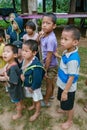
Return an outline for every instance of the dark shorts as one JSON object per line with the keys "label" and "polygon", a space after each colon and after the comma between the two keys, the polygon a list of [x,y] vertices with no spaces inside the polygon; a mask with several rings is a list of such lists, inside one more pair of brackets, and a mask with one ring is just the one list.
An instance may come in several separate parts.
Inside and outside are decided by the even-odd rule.
{"label": "dark shorts", "polygon": [[74,105],[75,96],[75,92],[68,92],[68,100],[64,101],[61,101],[61,95],[63,91],[61,88],[58,88],[58,93],[57,98],[60,102],[60,105],[61,109],[66,110],[72,110]]}

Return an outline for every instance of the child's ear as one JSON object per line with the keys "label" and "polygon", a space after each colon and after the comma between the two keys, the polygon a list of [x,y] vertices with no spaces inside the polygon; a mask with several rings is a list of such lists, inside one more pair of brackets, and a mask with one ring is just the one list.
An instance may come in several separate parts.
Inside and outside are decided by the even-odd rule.
{"label": "child's ear", "polygon": [[14,58],[17,58],[18,56],[18,54],[14,54]]}
{"label": "child's ear", "polygon": [[54,24],[53,29],[57,28],[56,27],[56,24]]}
{"label": "child's ear", "polygon": [[74,44],[72,45],[77,46],[79,42],[78,40],[74,40]]}

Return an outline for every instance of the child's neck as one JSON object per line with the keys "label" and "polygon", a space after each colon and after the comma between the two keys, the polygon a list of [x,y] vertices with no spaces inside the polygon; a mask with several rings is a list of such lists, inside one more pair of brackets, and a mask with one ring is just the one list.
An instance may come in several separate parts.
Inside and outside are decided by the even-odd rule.
{"label": "child's neck", "polygon": [[71,52],[75,50],[76,48],[77,47],[73,47],[69,49],[66,50],[69,52]]}
{"label": "child's neck", "polygon": [[33,37],[34,35],[34,31],[32,34],[28,34],[29,37]]}

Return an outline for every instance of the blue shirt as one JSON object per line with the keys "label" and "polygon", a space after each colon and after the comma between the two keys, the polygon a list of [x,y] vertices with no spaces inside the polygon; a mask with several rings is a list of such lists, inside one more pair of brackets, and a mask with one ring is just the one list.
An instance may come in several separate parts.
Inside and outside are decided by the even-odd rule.
{"label": "blue shirt", "polygon": [[58,70],[58,75],[57,84],[63,91],[66,86],[68,80],[70,76],[74,76],[74,79],[70,89],[69,92],[73,92],[76,91],[77,86],[77,82],[79,74],[80,62],[80,58],[78,52],[78,48],[77,48],[73,51],[68,53],[67,50],[65,51],[64,52],[61,59],[60,66]]}

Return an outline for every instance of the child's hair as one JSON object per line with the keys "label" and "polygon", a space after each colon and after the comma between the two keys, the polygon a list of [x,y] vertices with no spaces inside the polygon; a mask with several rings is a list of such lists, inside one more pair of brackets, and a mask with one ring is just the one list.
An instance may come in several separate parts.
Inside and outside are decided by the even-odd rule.
{"label": "child's hair", "polygon": [[[16,45],[11,44],[7,44],[4,46],[8,46],[11,47],[13,54],[18,54],[18,49]],[[15,58],[15,62],[19,65],[17,66],[20,66],[17,58]]]}
{"label": "child's hair", "polygon": [[78,28],[73,25],[66,25],[63,30],[64,31],[68,31],[66,32],[71,31],[72,31],[73,35],[73,38],[76,40],[80,40],[80,36],[81,36],[79,29],[76,29]]}
{"label": "child's hair", "polygon": [[25,25],[25,27],[28,26],[34,31],[36,30],[36,26],[34,22],[32,21],[28,21]]}
{"label": "child's hair", "polygon": [[18,50],[20,48],[21,50],[23,42],[21,41],[14,41],[12,44],[17,46]]}
{"label": "child's hair", "polygon": [[0,37],[1,37],[5,38],[5,34],[4,29],[0,28]]}
{"label": "child's hair", "polygon": [[36,51],[37,53],[38,49],[38,42],[35,40],[30,39],[26,41],[22,44],[24,44],[27,45],[32,52],[35,52]]}
{"label": "child's hair", "polygon": [[46,16],[52,18],[52,21],[55,25],[56,23],[57,18],[56,15],[54,13],[48,12],[49,13],[44,13],[43,17]]}
{"label": "child's hair", "polygon": [[8,46],[11,47],[12,51],[14,54],[18,54],[18,49],[16,45],[11,44],[7,44],[4,46]]}

